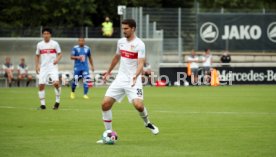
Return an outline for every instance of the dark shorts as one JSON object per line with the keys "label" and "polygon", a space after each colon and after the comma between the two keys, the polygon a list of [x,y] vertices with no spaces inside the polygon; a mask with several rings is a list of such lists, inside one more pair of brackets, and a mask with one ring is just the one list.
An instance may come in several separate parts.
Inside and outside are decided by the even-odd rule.
{"label": "dark shorts", "polygon": [[191,68],[192,74],[196,76],[198,75],[198,68]]}
{"label": "dark shorts", "polygon": [[203,67],[203,74],[206,75],[210,74],[210,67]]}
{"label": "dark shorts", "polygon": [[89,70],[87,69],[83,69],[85,70],[75,70],[74,73],[74,77],[78,76],[76,77],[80,78],[83,78],[87,76],[89,76]]}

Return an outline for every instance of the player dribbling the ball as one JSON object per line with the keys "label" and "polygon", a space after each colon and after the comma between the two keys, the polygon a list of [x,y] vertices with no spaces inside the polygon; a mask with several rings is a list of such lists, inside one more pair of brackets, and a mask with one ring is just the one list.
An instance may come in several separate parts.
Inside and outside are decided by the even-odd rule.
{"label": "player dribbling the ball", "polygon": [[[145,46],[142,40],[135,36],[136,22],[132,19],[126,19],[122,21],[122,30],[125,37],[120,39],[117,43],[117,48],[116,53],[108,70],[103,77],[104,80],[106,80],[115,66],[120,60],[120,65],[119,69],[118,74],[113,82],[109,87],[106,93],[101,106],[104,124],[106,130],[112,130],[112,113],[111,109],[113,105],[116,101],[121,102],[125,95],[127,95],[129,102],[132,103],[139,113],[144,122],[146,127],[155,135],[159,133],[159,129],[149,121],[147,109],[144,105],[143,100],[143,88],[142,84],[141,75],[143,68],[145,60]],[[96,142],[99,143],[103,143],[103,139]]]}
{"label": "player dribbling the ball", "polygon": [[[61,88],[59,83],[58,68],[57,64],[58,64],[62,57],[61,50],[59,44],[55,41],[51,39],[52,31],[50,28],[44,28],[42,31],[43,41],[39,42],[37,45],[35,61],[36,67],[36,73],[38,74],[39,82],[39,91],[38,93],[41,105],[39,108],[43,110],[46,109],[45,96],[45,84],[49,77],[52,79],[56,98],[55,105],[54,103],[53,109],[56,110],[59,108],[60,100]],[[40,61],[40,66],[39,64]]]}

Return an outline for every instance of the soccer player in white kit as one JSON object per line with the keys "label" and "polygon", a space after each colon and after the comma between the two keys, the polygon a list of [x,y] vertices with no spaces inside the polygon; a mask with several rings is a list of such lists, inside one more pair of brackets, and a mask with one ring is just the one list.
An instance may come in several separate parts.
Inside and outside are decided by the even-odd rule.
{"label": "soccer player in white kit", "polygon": [[[58,68],[57,64],[58,64],[62,57],[61,50],[59,44],[55,41],[51,39],[52,32],[50,28],[45,28],[42,30],[43,40],[37,44],[36,57],[35,56],[36,71],[37,75],[38,73],[39,81],[39,91],[38,93],[41,105],[39,108],[43,110],[46,109],[45,98],[45,86],[46,82],[49,78],[50,77],[52,79],[55,93],[56,97],[56,100],[53,109],[56,110],[59,108],[60,100],[61,88],[59,82],[58,72]],[[39,64],[40,61],[40,66]]]}
{"label": "soccer player in white kit", "polygon": [[[159,129],[149,121],[148,114],[147,110],[143,103],[143,88],[142,84],[141,75],[143,68],[145,60],[145,46],[142,40],[135,36],[136,22],[132,19],[126,19],[122,21],[122,30],[124,34],[125,38],[122,38],[118,41],[116,53],[108,70],[104,75],[103,78],[105,81],[115,66],[120,60],[120,65],[118,73],[115,80],[112,83],[107,90],[101,106],[102,108],[102,113],[104,124],[106,130],[112,130],[112,113],[111,109],[113,105],[116,101],[121,102],[125,95],[127,95],[129,102],[132,103],[139,113],[144,122],[145,126],[154,134],[159,134]],[[100,139],[97,143],[104,143]]]}

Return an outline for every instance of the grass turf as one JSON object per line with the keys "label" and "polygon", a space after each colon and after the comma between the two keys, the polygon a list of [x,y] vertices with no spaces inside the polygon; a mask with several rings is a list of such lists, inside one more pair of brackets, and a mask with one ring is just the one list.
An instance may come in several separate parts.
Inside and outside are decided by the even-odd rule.
{"label": "grass turf", "polygon": [[276,86],[229,86],[227,87],[208,87],[152,88],[148,87],[144,88],[145,98],[145,103],[148,109],[152,122],[158,126],[161,132],[156,136],[152,135],[143,125],[142,121],[132,106],[128,104],[127,99],[113,107],[113,129],[118,132],[119,140],[115,145],[100,145],[95,143],[101,135],[104,129],[101,118],[100,103],[107,88],[93,88],[90,93],[91,100],[83,100],[82,95],[82,88],[77,88],[76,100],[69,99],[70,89],[65,87],[62,89],[61,108],[57,111],[50,109],[54,103],[54,92],[52,87],[47,87],[46,94],[47,111],[36,110],[39,104],[36,88],[0,88],[0,157],[86,157],[91,156],[104,157],[108,156],[117,157],[138,157],[142,156],[157,157],[174,157],[193,156],[197,157],[230,156],[240,157],[249,156],[271,157],[276,155]]}

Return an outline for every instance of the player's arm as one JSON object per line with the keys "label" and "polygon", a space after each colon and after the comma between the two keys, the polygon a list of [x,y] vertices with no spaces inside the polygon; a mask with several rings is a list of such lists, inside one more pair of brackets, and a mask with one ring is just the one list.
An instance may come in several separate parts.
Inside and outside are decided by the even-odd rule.
{"label": "player's arm", "polygon": [[91,68],[91,69],[94,73],[94,65],[92,56],[90,56],[88,57]]}
{"label": "player's arm", "polygon": [[142,73],[145,60],[145,58],[139,58],[138,61],[138,66],[135,74],[132,79],[133,79],[132,88],[135,84],[138,76]]}
{"label": "player's arm", "polygon": [[75,49],[76,48],[72,48],[71,54],[71,58],[70,56],[71,60],[81,60],[81,56],[76,56]]}
{"label": "player's arm", "polygon": [[56,47],[57,56],[56,59],[54,61],[54,65],[58,64],[62,57],[61,49],[58,43],[57,42]]}
{"label": "player's arm", "polygon": [[59,53],[58,52],[57,57],[54,62],[54,65],[58,64],[62,57],[62,55],[63,54]]}
{"label": "player's arm", "polygon": [[35,63],[36,73],[39,74],[40,69],[39,64],[40,56],[38,53],[35,57]]}
{"label": "player's arm", "polygon": [[20,69],[19,71],[20,68],[18,64],[17,69],[18,77],[20,74]]}
{"label": "player's arm", "polygon": [[2,68],[5,73],[7,73],[7,68],[5,64],[4,65],[3,63]]}
{"label": "player's arm", "polygon": [[138,64],[135,74],[132,79],[132,81],[133,81],[131,86],[133,87],[136,83],[137,77],[142,73],[145,61],[145,46],[146,45],[142,44],[141,43],[140,48],[138,51]]}
{"label": "player's arm", "polygon": [[188,57],[187,60],[188,63],[192,63],[192,58],[190,57]]}
{"label": "player's arm", "polygon": [[107,78],[111,73],[111,72],[120,60],[120,54],[117,54],[116,52],[116,54],[113,58],[110,66],[107,72],[104,74],[103,79],[106,80]]}
{"label": "player's arm", "polygon": [[144,65],[145,59],[146,58],[139,58],[138,61],[138,65],[135,75],[133,76],[137,78],[141,73],[142,73]]}
{"label": "player's arm", "polygon": [[113,58],[110,66],[107,72],[109,75],[111,72],[120,60],[120,55],[118,54],[116,54]]}
{"label": "player's arm", "polygon": [[81,56],[71,56],[71,60],[81,60]]}
{"label": "player's arm", "polygon": [[88,58],[91,68],[92,72],[94,72],[94,66],[93,59],[91,55],[91,51],[89,47],[88,51],[88,55],[87,53]]}
{"label": "player's arm", "polygon": [[13,74],[14,68],[13,64],[10,68],[10,70]]}

